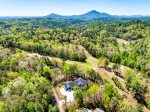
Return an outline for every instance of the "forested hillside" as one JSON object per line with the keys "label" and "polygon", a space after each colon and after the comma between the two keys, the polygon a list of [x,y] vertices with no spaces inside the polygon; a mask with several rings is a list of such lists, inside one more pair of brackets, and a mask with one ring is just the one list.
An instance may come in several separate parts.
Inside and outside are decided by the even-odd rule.
{"label": "forested hillside", "polygon": [[83,77],[91,81],[93,83],[86,89],[75,89],[75,98],[77,103],[73,106],[69,107],[65,106],[65,110],[69,112],[75,112],[75,110],[82,110],[86,108],[92,109],[97,108],[101,108],[107,112],[148,112],[150,108],[150,33],[150,20],[142,21],[112,22],[86,22],[79,20],[72,19],[68,20],[60,20],[44,18],[28,18],[26,19],[0,20],[0,112],[58,112],[59,110],[53,91],[54,87],[62,81],[59,78],[63,76],[65,80],[74,77]]}

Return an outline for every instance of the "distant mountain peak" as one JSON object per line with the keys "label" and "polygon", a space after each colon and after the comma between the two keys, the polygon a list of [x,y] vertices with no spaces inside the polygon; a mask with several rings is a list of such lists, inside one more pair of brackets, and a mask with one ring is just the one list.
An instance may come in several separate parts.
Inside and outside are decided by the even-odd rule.
{"label": "distant mountain peak", "polygon": [[87,13],[89,13],[96,14],[101,13],[95,10],[92,10]]}
{"label": "distant mountain peak", "polygon": [[112,16],[106,13],[102,13],[95,10],[91,10],[93,11],[90,11],[80,16],[84,16],[84,18],[89,18],[91,20],[101,18],[111,17]]}
{"label": "distant mountain peak", "polygon": [[50,14],[50,15],[47,16],[60,16],[60,15],[53,13]]}
{"label": "distant mountain peak", "polygon": [[58,14],[52,13],[49,15],[56,15]]}

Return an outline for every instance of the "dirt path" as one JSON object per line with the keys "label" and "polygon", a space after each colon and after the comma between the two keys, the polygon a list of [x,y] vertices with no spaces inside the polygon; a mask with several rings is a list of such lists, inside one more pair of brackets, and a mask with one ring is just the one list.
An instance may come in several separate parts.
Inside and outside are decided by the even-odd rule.
{"label": "dirt path", "polygon": [[55,96],[56,102],[57,100],[57,105],[59,109],[60,112],[64,112],[64,110],[61,105],[58,97],[54,89],[53,88],[53,92]]}

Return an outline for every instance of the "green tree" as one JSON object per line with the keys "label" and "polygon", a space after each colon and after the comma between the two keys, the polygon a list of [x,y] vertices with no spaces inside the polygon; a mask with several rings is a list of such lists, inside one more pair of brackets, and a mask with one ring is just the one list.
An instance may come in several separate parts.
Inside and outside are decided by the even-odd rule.
{"label": "green tree", "polygon": [[106,58],[100,58],[98,62],[98,66],[99,68],[102,67],[106,68],[109,64],[109,60]]}
{"label": "green tree", "polygon": [[27,105],[28,110],[31,112],[35,112],[35,103],[31,102],[30,101]]}

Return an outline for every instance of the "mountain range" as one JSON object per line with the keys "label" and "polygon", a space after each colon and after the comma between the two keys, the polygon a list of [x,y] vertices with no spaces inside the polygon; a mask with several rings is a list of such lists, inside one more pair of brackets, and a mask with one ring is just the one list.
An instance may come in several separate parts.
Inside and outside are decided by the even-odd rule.
{"label": "mountain range", "polygon": [[108,18],[112,17],[112,15],[105,13],[101,13],[95,10],[93,10],[91,11],[81,15],[77,15],[67,16],[60,15],[53,13],[47,16],[47,17],[51,18],[60,19],[76,19],[88,21],[86,20],[92,20],[102,18],[106,18],[110,17]]}
{"label": "mountain range", "polygon": [[111,15],[107,13],[102,13],[95,10],[91,10],[93,11],[90,11],[84,14],[78,15],[76,15],[66,16],[53,13],[51,14],[46,16],[47,18],[62,19],[62,20],[66,19],[64,20],[69,19],[76,19],[86,21],[91,21],[96,20],[98,21],[103,20],[107,21],[114,20],[118,21],[116,20],[145,20],[150,19],[150,16],[139,16],[141,15],[135,16],[121,16]]}
{"label": "mountain range", "polygon": [[46,16],[40,16],[36,17],[32,16],[34,17],[30,16],[31,17],[27,16],[21,17],[17,16],[11,17],[12,16],[0,17],[0,20],[4,19],[5,20],[20,19],[36,18],[41,18],[41,19],[45,18],[52,19],[62,20],[71,21],[81,22],[94,21],[104,21],[108,22],[113,21],[122,21],[137,20],[150,20],[150,16],[143,16],[139,15],[129,16],[121,16],[113,15],[106,13],[102,13],[95,10],[91,10],[93,11],[90,11],[84,14],[78,15],[76,15],[66,16],[53,13],[50,14]]}

